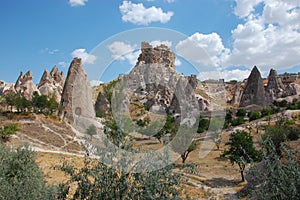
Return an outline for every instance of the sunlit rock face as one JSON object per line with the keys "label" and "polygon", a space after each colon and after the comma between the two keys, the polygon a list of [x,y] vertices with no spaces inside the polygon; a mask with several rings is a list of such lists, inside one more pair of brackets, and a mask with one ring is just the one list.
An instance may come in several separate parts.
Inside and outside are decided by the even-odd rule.
{"label": "sunlit rock face", "polygon": [[49,96],[54,95],[57,102],[59,103],[61,100],[61,96],[63,89],[64,83],[66,78],[63,72],[59,72],[58,68],[55,65],[53,68],[50,73],[46,68],[45,70],[38,85],[38,89],[42,95],[44,95]]}
{"label": "sunlit rock face", "polygon": [[66,119],[72,123],[79,123],[79,121],[84,122],[84,119],[94,118],[95,114],[92,97],[92,90],[87,76],[83,68],[82,64],[82,60],[79,58],[74,58],[70,65],[67,76],[62,93],[60,114],[62,118]]}
{"label": "sunlit rock face", "polygon": [[32,99],[33,94],[34,92],[38,92],[39,95],[40,93],[37,87],[33,82],[33,74],[31,70],[24,74],[21,72],[15,84],[15,89],[17,93],[21,96],[26,98],[27,99]]}

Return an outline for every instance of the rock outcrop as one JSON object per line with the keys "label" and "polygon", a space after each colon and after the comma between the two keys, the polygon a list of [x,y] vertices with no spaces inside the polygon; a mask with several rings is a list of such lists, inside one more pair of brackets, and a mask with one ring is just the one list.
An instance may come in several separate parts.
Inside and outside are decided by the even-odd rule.
{"label": "rock outcrop", "polygon": [[245,107],[254,104],[259,106],[264,107],[267,105],[266,100],[265,90],[263,80],[259,71],[256,66],[254,66],[248,79],[246,84],[245,89],[241,97],[241,100],[239,106],[241,107]]}
{"label": "rock outcrop", "polygon": [[278,75],[276,71],[277,70],[271,69],[268,78],[268,82],[265,92],[266,90],[266,101],[269,102],[273,102],[275,99],[280,98],[282,97],[284,92],[285,88],[282,82],[280,77]]}
{"label": "rock outcrop", "polygon": [[40,93],[37,87],[33,82],[33,75],[31,70],[24,75],[22,71],[20,74],[20,75],[17,80],[15,85],[15,89],[17,93],[21,96],[25,97],[27,99],[31,99],[34,92],[38,92],[39,95]]}
{"label": "rock outcrop", "polygon": [[[115,107],[115,105],[111,105],[113,112],[127,113],[131,113],[131,116],[135,115],[134,120],[140,120],[158,118],[149,116],[149,112],[157,114],[167,113],[181,118],[182,119],[193,119],[193,114],[202,110],[210,110],[210,98],[206,99],[205,89],[199,80],[197,80],[196,75],[185,76],[176,72],[175,59],[175,55],[167,46],[163,45],[153,47],[144,41],[141,45],[141,53],[138,58],[138,61],[132,70],[128,74],[121,77],[117,87],[114,90],[119,91],[126,89],[124,93],[117,97],[121,102],[116,104],[120,107]],[[100,93],[99,98],[103,99]],[[103,104],[107,104],[105,100]]]}
{"label": "rock outcrop", "polygon": [[90,86],[89,81],[82,66],[82,62],[80,58],[74,58],[70,65],[67,76],[62,93],[60,114],[62,118],[67,120],[75,125],[79,126],[84,129],[84,125],[88,126],[90,124],[85,124],[88,119],[91,119],[95,117],[95,113],[92,98],[92,90]]}
{"label": "rock outcrop", "polygon": [[166,45],[162,44],[159,46],[153,48],[150,44],[146,42],[142,42],[141,47],[141,54],[139,55],[137,65],[142,64],[155,64],[153,63],[161,64],[166,67],[176,70],[175,63],[175,56],[174,54]]}
{"label": "rock outcrop", "polygon": [[99,92],[99,93],[96,100],[95,107],[95,112],[98,114],[105,114],[108,110],[110,106],[109,102],[108,101],[104,95],[103,92]]}
{"label": "rock outcrop", "polygon": [[0,80],[0,96],[5,96],[5,94],[11,92],[16,93],[16,91],[14,87],[14,84],[12,83],[8,83]]}
{"label": "rock outcrop", "polygon": [[55,65],[54,68],[53,68],[50,73],[46,68],[45,70],[38,85],[38,88],[41,94],[47,96],[54,95],[57,102],[59,103],[61,100],[61,96],[65,80],[65,76],[64,76],[63,72],[59,72],[58,68]]}

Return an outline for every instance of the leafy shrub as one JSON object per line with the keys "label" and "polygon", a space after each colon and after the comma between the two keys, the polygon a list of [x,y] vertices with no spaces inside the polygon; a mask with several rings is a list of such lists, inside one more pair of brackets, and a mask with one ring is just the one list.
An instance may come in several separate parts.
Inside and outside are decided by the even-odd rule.
{"label": "leafy shrub", "polygon": [[204,132],[204,131],[208,130],[210,122],[210,121],[211,120],[207,119],[200,117],[199,124],[197,132],[200,133]]}
{"label": "leafy shrub", "polygon": [[249,121],[252,121],[260,118],[261,116],[259,112],[250,112],[248,113]]}
{"label": "leafy shrub", "polygon": [[46,186],[43,174],[35,162],[35,154],[27,148],[19,148],[15,151],[9,149],[0,144],[0,178],[1,182],[0,187],[0,199],[19,200],[42,200],[55,199],[56,194],[54,188]]}
{"label": "leafy shrub", "polygon": [[242,124],[245,123],[244,117],[238,117],[234,119],[233,119],[231,123],[232,126],[237,126]]}
{"label": "leafy shrub", "polygon": [[245,109],[241,108],[239,109],[238,110],[236,114],[237,117],[245,117],[247,113]]}
{"label": "leafy shrub", "polygon": [[[143,200],[144,199],[180,199],[181,185],[182,179],[180,175],[172,171],[172,166],[168,166],[164,168],[150,172],[146,171],[142,173],[135,173],[119,170],[113,166],[108,166],[104,164],[99,160],[94,160],[86,157],[82,168],[78,169],[74,166],[67,163],[57,167],[71,177],[67,182],[60,185],[60,195],[59,199],[66,199],[66,197],[73,199],[122,199],[126,200],[137,199]],[[70,192],[70,187],[76,183],[76,188],[74,192]]]}
{"label": "leafy shrub", "polygon": [[250,183],[250,187],[247,189],[251,191],[251,199],[265,200],[282,199],[300,199],[300,168],[297,163],[296,159],[291,150],[290,150],[282,144],[279,149],[283,152],[285,161],[282,160],[280,156],[276,153],[277,151],[272,141],[268,139],[264,141],[262,145],[262,149],[264,153],[264,157],[261,163],[255,166],[250,169],[249,174],[252,178],[247,182]]}
{"label": "leafy shrub", "polygon": [[10,124],[6,125],[2,128],[0,128],[0,137],[2,142],[6,142],[8,141],[10,136],[14,134],[15,134],[18,129],[18,128],[17,124]]}

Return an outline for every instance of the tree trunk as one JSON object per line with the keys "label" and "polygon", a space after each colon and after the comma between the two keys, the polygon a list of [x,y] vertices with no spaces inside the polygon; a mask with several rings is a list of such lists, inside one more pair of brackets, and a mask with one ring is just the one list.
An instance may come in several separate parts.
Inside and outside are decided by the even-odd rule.
{"label": "tree trunk", "polygon": [[242,182],[246,181],[245,180],[243,172],[244,172],[245,166],[244,164],[239,164],[241,163],[238,164],[239,166],[242,179]]}
{"label": "tree trunk", "polygon": [[246,181],[245,180],[243,172],[245,171],[241,170],[241,172],[242,182]]}

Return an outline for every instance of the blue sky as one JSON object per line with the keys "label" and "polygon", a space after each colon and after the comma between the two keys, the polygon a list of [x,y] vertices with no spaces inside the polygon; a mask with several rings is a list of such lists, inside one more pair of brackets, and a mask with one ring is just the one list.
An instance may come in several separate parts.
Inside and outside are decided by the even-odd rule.
{"label": "blue sky", "polygon": [[[130,1],[112,0],[45,0],[41,1],[35,0],[10,0],[1,2],[0,13],[0,23],[1,27],[0,36],[0,65],[1,69],[0,80],[15,82],[20,71],[32,70],[34,75],[34,82],[38,82],[45,68],[51,69],[55,64],[66,73],[72,58],[76,56],[82,57],[86,65],[94,63],[98,60],[99,55],[94,55],[92,51],[102,42],[114,35],[131,29],[149,27],[158,27],[177,31],[186,35],[186,40],[182,40],[180,44],[172,42],[172,49],[194,60],[194,56],[183,52],[184,45],[189,45],[188,41],[191,40],[206,51],[211,60],[210,65],[214,67],[211,71],[200,74],[200,79],[214,78],[214,71],[218,70],[224,79],[242,79],[247,77],[253,65],[257,65],[263,74],[267,76],[268,70],[272,67],[282,72],[286,71],[293,72],[299,71],[300,61],[300,0],[251,0],[134,0]],[[125,51],[135,50],[140,47],[128,41],[120,41],[109,48],[112,57],[121,62],[111,69],[117,75],[126,71],[124,66],[131,67],[137,54],[133,53],[127,56],[119,56]],[[185,63],[182,59],[177,68],[179,71],[189,73],[185,68]],[[105,81],[114,78],[112,72],[109,76],[100,78]]]}

